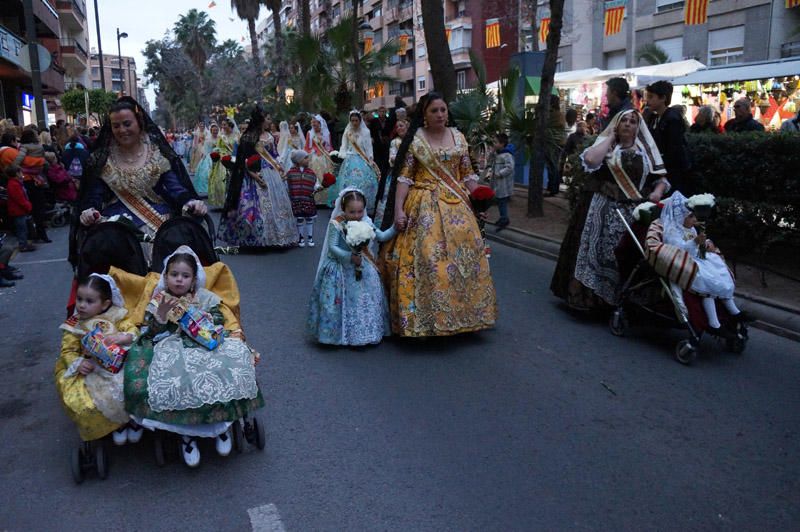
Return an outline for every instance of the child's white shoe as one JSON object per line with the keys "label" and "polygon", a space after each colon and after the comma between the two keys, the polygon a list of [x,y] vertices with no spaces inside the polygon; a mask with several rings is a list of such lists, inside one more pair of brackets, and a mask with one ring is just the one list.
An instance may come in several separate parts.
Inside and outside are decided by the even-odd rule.
{"label": "child's white shoe", "polygon": [[306,244],[303,238],[300,238],[298,245],[301,248],[306,246]]}
{"label": "child's white shoe", "polygon": [[115,445],[120,446],[124,445],[128,442],[127,431],[126,427],[121,427],[113,432],[112,435],[113,441]]}
{"label": "child's white shoe", "polygon": [[128,442],[133,443],[137,443],[141,440],[143,433],[143,428],[138,425],[129,424],[129,425],[126,431],[127,437]]}
{"label": "child's white shoe", "polygon": [[307,242],[307,246],[310,247],[315,247],[315,244],[313,239],[309,237]]}
{"label": "child's white shoe", "polygon": [[196,439],[184,436],[180,444],[182,457],[187,466],[193,468],[198,466],[200,462],[200,452]]}
{"label": "child's white shoe", "polygon": [[227,456],[230,454],[232,447],[232,436],[230,426],[225,432],[221,434],[216,437],[216,450],[220,456]]}

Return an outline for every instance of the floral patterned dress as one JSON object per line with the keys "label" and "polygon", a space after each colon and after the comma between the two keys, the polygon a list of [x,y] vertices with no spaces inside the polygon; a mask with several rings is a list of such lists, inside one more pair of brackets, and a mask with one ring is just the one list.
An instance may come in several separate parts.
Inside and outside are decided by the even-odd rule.
{"label": "floral patterned dress", "polygon": [[215,208],[220,208],[224,205],[226,194],[226,188],[229,171],[222,162],[221,158],[227,156],[231,156],[235,153],[237,136],[233,135],[228,136],[220,134],[212,150],[220,154],[220,158],[216,161],[212,162],[208,178],[208,197],[207,202],[210,207]]}
{"label": "floral patterned dress", "polygon": [[[310,155],[309,167],[314,171],[317,177],[317,183],[321,185],[325,174],[335,172],[334,164],[329,154],[333,149],[329,141],[324,140],[319,137],[315,137],[311,134],[314,132],[310,131],[307,133],[305,149]],[[317,191],[314,196],[317,205],[327,205],[331,197],[329,193],[329,189],[322,188]],[[333,196],[334,201],[336,196]]]}
{"label": "floral patterned dress", "polygon": [[419,130],[412,143],[397,181],[411,186],[403,207],[409,221],[406,231],[400,233],[382,249],[384,281],[387,286],[393,332],[402,336],[444,336],[494,327],[497,312],[495,291],[477,219],[469,203],[465,182],[478,179],[472,170],[467,143],[463,135],[452,127],[455,146],[449,149],[433,150]]}

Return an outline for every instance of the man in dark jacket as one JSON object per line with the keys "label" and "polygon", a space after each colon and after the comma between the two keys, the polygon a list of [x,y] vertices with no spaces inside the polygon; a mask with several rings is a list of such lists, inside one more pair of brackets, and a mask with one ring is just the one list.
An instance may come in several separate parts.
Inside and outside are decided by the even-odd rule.
{"label": "man in dark jacket", "polygon": [[734,119],[726,122],[724,128],[727,133],[733,133],[753,131],[764,131],[764,126],[753,118],[751,110],[751,102],[749,98],[745,97],[738,99],[734,104]]}
{"label": "man in dark jacket", "polygon": [[692,192],[688,181],[689,159],[686,138],[686,124],[679,109],[670,107],[673,90],[673,85],[667,81],[658,81],[646,86],[646,98],[649,111],[647,125],[662,156],[667,171],[667,175],[673,190],[678,190],[688,197]]}
{"label": "man in dark jacket", "polygon": [[618,77],[608,79],[606,85],[607,89],[606,96],[609,113],[601,122],[602,130],[606,128],[618,113],[624,110],[633,109],[633,104],[631,99],[629,83],[624,78]]}

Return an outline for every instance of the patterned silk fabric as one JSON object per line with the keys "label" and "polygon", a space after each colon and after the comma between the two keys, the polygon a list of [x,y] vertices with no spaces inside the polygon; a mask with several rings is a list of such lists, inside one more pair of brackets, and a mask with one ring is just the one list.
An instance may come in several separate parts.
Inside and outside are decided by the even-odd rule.
{"label": "patterned silk fabric", "polygon": [[[455,148],[433,150],[424,138],[422,132],[418,132],[411,145],[398,180],[410,184],[410,189],[404,204],[404,210],[408,218],[408,227],[382,249],[384,276],[387,285],[393,332],[402,336],[442,336],[490,328],[494,325],[497,314],[495,292],[481,234],[473,210],[460,196],[466,195],[465,180],[474,179],[466,141],[460,132],[451,128],[455,141]],[[453,185],[460,188],[460,195],[445,183],[450,180],[441,167],[459,181]]]}

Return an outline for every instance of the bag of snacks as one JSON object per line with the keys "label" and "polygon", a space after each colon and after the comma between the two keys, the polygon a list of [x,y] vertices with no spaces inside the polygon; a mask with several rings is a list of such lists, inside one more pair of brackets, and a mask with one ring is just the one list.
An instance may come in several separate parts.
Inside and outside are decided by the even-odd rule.
{"label": "bag of snacks", "polygon": [[221,344],[224,338],[224,327],[220,325],[215,325],[211,315],[195,307],[189,307],[178,322],[180,328],[196,342],[209,350],[213,350]]}
{"label": "bag of snacks", "polygon": [[81,340],[81,344],[85,352],[91,356],[105,369],[114,374],[118,373],[122,369],[128,350],[116,344],[105,344],[105,336],[102,332],[100,326],[96,326],[93,330],[86,334]]}

